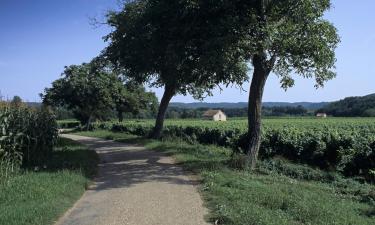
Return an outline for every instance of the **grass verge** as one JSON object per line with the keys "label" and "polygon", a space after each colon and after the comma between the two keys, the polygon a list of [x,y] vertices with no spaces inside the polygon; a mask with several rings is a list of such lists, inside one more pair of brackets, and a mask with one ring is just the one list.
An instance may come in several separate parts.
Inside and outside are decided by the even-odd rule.
{"label": "grass verge", "polygon": [[77,143],[68,139],[60,138],[57,146],[51,157],[43,168],[35,168],[23,171],[4,182],[0,183],[0,225],[42,225],[52,224],[69,208],[78,200],[85,190],[90,180],[96,173],[99,158],[96,153]]}
{"label": "grass verge", "polygon": [[172,155],[186,168],[192,170],[202,177],[201,191],[211,212],[208,219],[218,224],[237,225],[301,225],[305,224],[318,225],[375,225],[375,190],[373,185],[361,183],[353,179],[344,178],[337,174],[329,173],[306,166],[294,164],[281,159],[276,159],[260,162],[260,166],[257,172],[252,173],[234,168],[230,160],[230,150],[211,145],[190,144],[177,140],[169,140],[159,141],[144,139],[131,135],[100,130],[92,132],[79,132],[80,135],[110,139],[118,141],[144,144],[147,148],[162,151]]}

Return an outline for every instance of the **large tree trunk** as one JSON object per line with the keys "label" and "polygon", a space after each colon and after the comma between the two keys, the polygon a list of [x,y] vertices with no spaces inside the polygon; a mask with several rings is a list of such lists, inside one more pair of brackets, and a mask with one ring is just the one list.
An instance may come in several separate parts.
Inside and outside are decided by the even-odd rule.
{"label": "large tree trunk", "polygon": [[163,96],[161,100],[156,119],[155,126],[151,134],[151,138],[156,138],[154,139],[160,138],[163,127],[165,115],[166,112],[170,101],[174,95],[175,95],[176,91],[175,87],[172,85],[166,85],[165,88]]}
{"label": "large tree trunk", "polygon": [[262,100],[264,88],[267,79],[270,71],[267,67],[267,61],[265,55],[255,55],[253,58],[253,65],[254,69],[253,76],[250,88],[248,104],[248,125],[249,141],[249,145],[247,151],[247,156],[246,166],[253,170],[255,168],[258,156],[261,140],[261,120]]}

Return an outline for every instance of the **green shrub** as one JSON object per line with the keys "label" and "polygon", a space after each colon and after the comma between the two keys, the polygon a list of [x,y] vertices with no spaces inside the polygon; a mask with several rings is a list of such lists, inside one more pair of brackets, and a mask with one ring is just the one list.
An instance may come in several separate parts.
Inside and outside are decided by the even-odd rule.
{"label": "green shrub", "polygon": [[79,121],[73,120],[59,120],[61,121],[57,121],[58,127],[60,129],[65,129],[76,128],[80,126],[81,125]]}

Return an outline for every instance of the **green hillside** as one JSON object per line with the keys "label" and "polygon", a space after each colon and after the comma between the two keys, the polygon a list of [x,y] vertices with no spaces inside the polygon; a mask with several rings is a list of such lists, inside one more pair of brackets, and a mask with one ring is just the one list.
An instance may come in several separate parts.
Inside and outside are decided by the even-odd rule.
{"label": "green hillside", "polygon": [[375,94],[371,94],[366,96],[360,97],[349,97],[339,101],[334,102],[318,110],[318,112],[324,112],[328,114],[328,115],[345,117],[349,117],[353,116],[357,117],[361,116],[368,117],[375,117]]}

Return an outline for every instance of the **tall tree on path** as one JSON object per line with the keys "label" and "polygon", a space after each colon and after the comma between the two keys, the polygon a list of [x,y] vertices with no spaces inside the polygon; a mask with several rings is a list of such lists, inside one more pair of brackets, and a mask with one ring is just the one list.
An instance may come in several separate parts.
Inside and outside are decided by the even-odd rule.
{"label": "tall tree on path", "polygon": [[[177,94],[191,94],[198,99],[202,97],[219,84],[242,83],[247,77],[247,66],[240,47],[243,43],[237,40],[238,32],[233,29],[229,31],[224,29],[230,17],[223,16],[223,7],[214,7],[217,1],[185,0],[178,1],[172,0],[139,0],[125,4],[122,11],[108,13],[108,24],[113,27],[113,31],[106,38],[109,43],[103,54],[109,60],[117,67],[122,69],[127,76],[140,83],[147,83],[155,87],[164,87],[164,93],[161,100],[153,132],[151,136],[155,138],[160,137],[167,108],[172,97]],[[218,34],[219,38],[211,34]],[[238,17],[232,13],[231,16]]]}
{"label": "tall tree on path", "polygon": [[241,11],[245,10],[249,16],[242,24],[248,31],[247,37],[249,45],[248,49],[250,53],[253,72],[249,94],[248,105],[248,119],[249,143],[247,151],[248,158],[247,163],[251,170],[255,168],[261,141],[260,139],[261,125],[261,107],[264,88],[268,77],[271,72],[275,73],[280,79],[281,87],[286,89],[294,85],[293,73],[299,75],[305,78],[315,78],[316,83],[316,87],[323,86],[325,81],[329,80],[335,77],[334,64],[336,60],[334,51],[339,41],[336,29],[330,22],[324,19],[324,14],[330,7],[330,0],[305,0],[301,1],[293,0],[252,0],[248,8],[244,7],[237,10]]}

